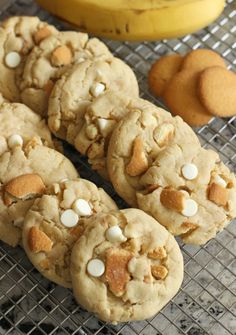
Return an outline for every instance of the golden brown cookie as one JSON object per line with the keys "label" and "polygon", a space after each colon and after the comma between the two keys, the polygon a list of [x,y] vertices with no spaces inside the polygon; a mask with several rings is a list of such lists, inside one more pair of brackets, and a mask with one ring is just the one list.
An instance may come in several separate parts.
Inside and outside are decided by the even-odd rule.
{"label": "golden brown cookie", "polygon": [[201,126],[208,123],[212,117],[200,102],[197,95],[197,87],[199,74],[191,71],[182,71],[176,74],[173,78],[165,91],[164,98],[166,104],[173,114],[181,116],[185,122],[192,126]]}
{"label": "golden brown cookie", "polygon": [[182,63],[183,58],[181,55],[177,54],[170,54],[172,55],[167,55],[157,60],[152,66],[148,74],[148,82],[149,88],[154,95],[158,96],[162,96],[169,82],[172,78],[179,70]]}
{"label": "golden brown cookie", "polygon": [[236,75],[232,72],[219,66],[215,66],[207,69],[202,72],[199,78],[198,87],[199,94],[199,98],[204,107],[212,114],[217,116],[226,117],[236,115]]}
{"label": "golden brown cookie", "polygon": [[224,60],[220,55],[215,52],[211,50],[205,49],[198,49],[190,52],[185,56],[182,62],[181,67],[181,71],[186,70],[194,72],[202,71],[209,67],[216,66],[226,67]]}
{"label": "golden brown cookie", "polygon": [[74,244],[71,257],[71,272],[73,291],[75,298],[81,306],[94,313],[102,320],[114,323],[146,319],[152,317],[166,305],[178,291],[183,279],[183,259],[178,245],[173,236],[153,218],[142,211],[137,209],[125,209],[120,211],[111,211],[107,213],[99,213],[86,220],[86,226],[82,237]]}

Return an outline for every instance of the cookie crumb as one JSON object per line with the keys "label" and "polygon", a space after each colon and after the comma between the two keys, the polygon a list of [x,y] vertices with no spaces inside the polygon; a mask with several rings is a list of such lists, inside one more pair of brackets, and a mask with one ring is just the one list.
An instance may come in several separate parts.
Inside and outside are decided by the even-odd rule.
{"label": "cookie crumb", "polygon": [[213,182],[214,183],[211,183],[208,189],[208,199],[213,202],[219,206],[224,206],[227,204],[228,200],[228,190],[220,185]]}
{"label": "cookie crumb", "polygon": [[28,234],[28,244],[31,251],[35,253],[42,252],[42,251],[47,252],[51,251],[53,243],[51,239],[42,231],[40,230],[36,227],[31,227]]}
{"label": "cookie crumb", "polygon": [[138,176],[145,172],[148,168],[148,161],[145,154],[143,142],[141,136],[137,136],[134,141],[133,146],[133,151],[131,159],[129,163],[126,167],[126,172],[131,176]]}
{"label": "cookie crumb", "polygon": [[154,265],[152,266],[151,267],[151,272],[154,278],[158,279],[156,280],[161,280],[165,279],[166,275],[167,277],[168,272],[167,268],[161,265]]}
{"label": "cookie crumb", "polygon": [[106,264],[105,279],[107,282],[109,286],[109,288],[114,295],[119,297],[119,296],[123,295],[125,291],[126,285],[130,279],[130,275],[127,269],[127,267],[128,263],[132,257],[132,255],[128,252],[124,250],[114,249],[109,249],[107,250],[106,259]]}
{"label": "cookie crumb", "polygon": [[55,49],[54,50],[51,56],[51,61],[54,66],[63,66],[68,65],[71,63],[72,59],[72,53],[70,49],[67,46],[63,45],[65,46],[60,46]]}
{"label": "cookie crumb", "polygon": [[33,38],[35,42],[36,46],[37,45],[43,40],[48,37],[52,34],[52,31],[46,26],[39,29],[39,30],[34,33]]}
{"label": "cookie crumb", "polygon": [[180,212],[184,209],[184,194],[180,191],[178,191],[172,188],[165,188],[167,189],[163,189],[160,195],[160,201],[164,207]]}
{"label": "cookie crumb", "polygon": [[149,252],[148,253],[148,257],[152,259],[157,259],[161,260],[165,258],[167,255],[166,251],[164,247],[157,247],[157,248]]}

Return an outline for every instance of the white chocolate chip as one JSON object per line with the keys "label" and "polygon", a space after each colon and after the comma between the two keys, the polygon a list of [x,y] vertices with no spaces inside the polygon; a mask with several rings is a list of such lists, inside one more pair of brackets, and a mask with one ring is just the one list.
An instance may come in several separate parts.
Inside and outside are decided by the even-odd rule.
{"label": "white chocolate chip", "polygon": [[105,89],[105,85],[102,83],[95,83],[91,88],[91,92],[94,97],[98,97],[101,93],[103,93]]}
{"label": "white chocolate chip", "polygon": [[83,216],[88,216],[92,215],[92,210],[89,204],[86,200],[82,199],[78,199],[74,202],[73,207],[74,210],[78,215]]}
{"label": "white chocolate chip", "polygon": [[186,199],[184,203],[184,208],[181,213],[183,213],[181,214],[187,217],[191,217],[195,215],[196,215],[196,214],[198,210],[198,204],[192,199]]}
{"label": "white chocolate chip", "polygon": [[103,118],[100,118],[97,120],[98,124],[99,130],[102,131],[105,129],[108,123],[108,121],[107,120]]}
{"label": "white chocolate chip", "polygon": [[182,166],[182,173],[184,178],[188,180],[192,180],[196,178],[198,175],[198,169],[196,165],[191,163],[187,164],[186,164]]}
{"label": "white chocolate chip", "polygon": [[225,188],[226,188],[227,184],[225,180],[221,177],[218,175],[216,175],[213,180],[213,182],[214,182],[219,185]]}
{"label": "white chocolate chip", "polygon": [[77,63],[81,63],[85,61],[86,60],[82,57],[80,57],[77,61]]}
{"label": "white chocolate chip", "polygon": [[54,185],[53,183],[53,189],[55,194],[59,194],[60,192],[60,188],[59,184],[55,183]]}
{"label": "white chocolate chip", "polygon": [[100,133],[105,137],[107,137],[112,131],[116,123],[116,121],[114,120],[109,120],[101,118],[99,118],[97,119],[97,123]]}
{"label": "white chocolate chip", "polygon": [[70,179],[66,178],[64,178],[60,180],[60,183],[64,183],[68,181]]}
{"label": "white chocolate chip", "polygon": [[113,242],[124,242],[128,239],[123,235],[123,233],[119,226],[116,225],[111,227],[106,230],[106,237],[108,241]]}
{"label": "white chocolate chip", "polygon": [[92,259],[88,262],[87,267],[87,269],[88,273],[94,277],[100,277],[105,271],[105,266],[103,262],[101,260],[97,259]]}
{"label": "white chocolate chip", "polygon": [[10,68],[15,68],[19,65],[21,61],[21,57],[19,53],[14,51],[12,52],[10,52],[6,55],[5,60],[6,65]]}
{"label": "white chocolate chip", "polygon": [[189,198],[189,193],[185,190],[180,190],[181,193],[185,195],[185,197]]}
{"label": "white chocolate chip", "polygon": [[61,214],[61,215],[60,219],[62,224],[67,227],[74,227],[78,222],[79,218],[78,214],[74,211],[70,209],[66,210]]}
{"label": "white chocolate chip", "polygon": [[17,134],[15,134],[11,135],[8,139],[8,146],[11,148],[13,148],[17,146],[21,146],[22,148],[23,144],[23,140],[21,136]]}

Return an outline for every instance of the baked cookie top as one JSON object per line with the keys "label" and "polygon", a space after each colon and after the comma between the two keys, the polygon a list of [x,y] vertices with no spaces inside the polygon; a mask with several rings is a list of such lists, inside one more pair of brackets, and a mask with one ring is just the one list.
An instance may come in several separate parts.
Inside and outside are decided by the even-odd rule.
{"label": "baked cookie top", "polygon": [[126,114],[139,108],[146,109],[152,109],[152,104],[142,99],[132,97],[113,91],[108,91],[103,94],[99,95],[88,107],[85,112],[83,119],[81,121],[82,125],[80,130],[75,138],[74,143],[75,148],[82,154],[87,156],[93,169],[98,171],[102,176],[108,179],[108,175],[106,167],[106,159],[108,144],[112,132],[117,124]]}
{"label": "baked cookie top", "polygon": [[89,104],[98,96],[109,90],[124,93],[133,97],[138,97],[139,94],[137,80],[131,68],[118,58],[113,57],[113,58],[105,60],[87,60],[72,67],[70,71],[67,71],[64,75],[55,85],[50,97],[48,112],[48,121],[51,131],[57,136],[68,141],[69,143],[73,144],[76,137],[81,128],[84,121],[84,113]]}
{"label": "baked cookie top", "polygon": [[53,144],[50,131],[44,120],[40,116],[36,114],[25,105],[20,103],[11,103],[4,100],[0,95],[0,144],[1,142],[0,151],[0,156],[4,150],[7,150],[7,142],[10,147],[16,145],[22,146],[28,141],[35,137],[35,139],[41,140],[44,145],[51,147],[53,147]]}
{"label": "baked cookie top", "polygon": [[67,181],[52,185],[40,199],[36,199],[25,219],[23,231],[23,242],[24,248],[29,258],[33,264],[45,277],[58,284],[67,287],[71,287],[70,262],[70,256],[73,245],[82,234],[86,224],[86,219],[99,212],[106,212],[117,209],[117,207],[111,198],[107,195],[103,189],[97,188],[95,184],[83,179],[67,180]]}
{"label": "baked cookie top", "polygon": [[40,21],[38,17],[14,16],[4,21],[1,26],[0,31],[0,70],[1,74],[0,79],[0,90],[5,97],[11,101],[20,101],[20,94],[18,86],[20,81],[26,58],[29,53],[34,46],[39,44],[42,40],[51,35],[57,33],[57,29],[45,22]]}
{"label": "baked cookie top", "polygon": [[23,102],[37,112],[37,113],[45,115],[47,110],[48,98],[55,82],[73,64],[84,61],[86,59],[93,59],[97,58],[102,59],[108,59],[113,57],[112,55],[104,43],[95,38],[88,40],[88,34],[71,31],[61,32],[42,41],[38,46],[34,47],[27,59],[24,69],[23,75],[23,79],[20,84],[21,97]]}
{"label": "baked cookie top", "polygon": [[89,220],[83,234],[73,247],[71,259],[71,272],[73,289],[76,300],[84,307],[97,315],[100,319],[114,323],[133,320],[139,320],[151,317],[159,311],[177,292],[183,280],[183,260],[181,252],[177,243],[172,235],[154,219],[139,209],[126,209],[124,210],[111,212],[107,214],[99,214]]}
{"label": "baked cookie top", "polygon": [[35,198],[42,195],[45,191],[46,186],[59,181],[65,178],[76,178],[78,174],[71,162],[64,156],[53,149],[43,146],[39,138],[34,137],[30,140],[26,141],[21,145],[16,141],[9,142],[9,140],[4,142],[4,146],[8,146],[0,157],[0,186],[1,190],[0,195],[0,239],[11,246],[15,246],[21,242],[21,231],[24,218],[27,211]]}
{"label": "baked cookie top", "polygon": [[[146,175],[158,164],[159,154],[165,154],[171,144],[176,146],[187,155],[189,151],[194,152],[200,148],[200,143],[197,137],[191,128],[178,116],[173,118],[170,113],[147,102],[148,106],[152,105],[152,108],[145,109],[144,107],[137,109],[127,114],[118,124],[112,134],[109,144],[107,158],[107,165],[110,178],[118,194],[129,204],[134,207],[137,206],[136,191],[146,190],[148,186],[153,184],[152,178],[146,178]],[[174,166],[170,166],[169,169],[174,169]],[[152,177],[151,171],[150,176]]]}

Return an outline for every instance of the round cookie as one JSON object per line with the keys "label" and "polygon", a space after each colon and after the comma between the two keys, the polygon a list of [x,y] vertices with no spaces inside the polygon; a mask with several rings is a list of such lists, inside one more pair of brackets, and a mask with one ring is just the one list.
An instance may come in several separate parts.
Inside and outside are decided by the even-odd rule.
{"label": "round cookie", "polygon": [[45,22],[41,22],[38,17],[16,16],[8,19],[3,22],[0,29],[0,70],[1,74],[0,79],[0,90],[4,97],[11,101],[20,101],[20,94],[18,86],[18,79],[21,78],[25,61],[32,48],[45,38],[52,34],[56,34],[57,32],[56,28],[50,25]]}
{"label": "round cookie", "polygon": [[236,94],[235,96],[236,88],[236,77],[235,73],[221,67],[217,66],[206,69],[200,75],[198,85],[199,98],[204,107],[212,114],[216,116],[224,117],[228,117],[236,115]]}
{"label": "round cookie", "polygon": [[139,208],[147,212],[155,218],[163,225],[174,235],[179,235],[185,243],[200,245],[205,243],[212,238],[228,224],[236,215],[236,178],[220,160],[218,154],[213,151],[201,148],[196,152],[192,151],[192,148],[183,153],[177,145],[171,145],[167,150],[162,152],[158,158],[158,165],[151,167],[146,173],[144,178],[149,184],[152,179],[152,184],[145,190],[137,193],[137,200]]}
{"label": "round cookie", "polygon": [[6,101],[2,100],[0,103],[0,140],[1,144],[0,149],[0,155],[7,149],[7,143],[10,144],[18,139],[19,145],[23,145],[28,141],[34,139],[36,143],[42,141],[43,144],[50,147],[54,147],[51,136],[51,134],[44,120],[40,116],[36,114],[26,106],[20,103],[10,103]]}
{"label": "round cookie", "polygon": [[116,211],[106,214],[102,213],[95,216],[87,225],[83,235],[73,247],[71,259],[71,274],[74,295],[78,303],[104,321],[115,323],[134,320],[141,320],[152,317],[168,303],[178,291],[183,279],[183,258],[176,240],[158,222],[144,212],[137,209],[126,209],[120,211]]}
{"label": "round cookie", "polygon": [[167,106],[174,115],[178,115],[182,117],[185,122],[192,126],[201,126],[207,124],[211,120],[212,116],[208,112],[206,108],[202,105],[198,97],[198,93],[197,89],[199,74],[188,70],[186,70],[178,73],[173,77],[165,91],[164,96],[164,100]]}
{"label": "round cookie", "polygon": [[[39,144],[40,142],[33,137],[31,140],[23,142],[22,148],[18,143],[14,143],[9,146],[9,142],[4,141],[4,146],[7,146],[7,150],[0,156],[0,183],[1,188],[0,201],[0,239],[12,246],[18,245],[21,241],[22,226],[25,214],[35,198],[42,195],[45,191],[46,186],[59,181],[65,178],[76,178],[78,174],[71,162],[64,156],[55,150]],[[2,140],[0,146],[2,146]]]}
{"label": "round cookie", "polygon": [[199,72],[204,70],[209,67],[216,66],[220,66],[224,68],[226,68],[226,66],[223,58],[217,53],[211,50],[207,49],[198,49],[190,52],[184,57],[181,66],[181,71],[186,70],[193,72]]}
{"label": "round cookie", "polygon": [[[136,191],[145,189],[152,184],[152,179],[144,181],[145,175],[153,166],[158,165],[158,158],[160,153],[167,151],[170,144],[174,144],[187,153],[190,149],[194,151],[200,148],[199,140],[191,128],[179,117],[174,118],[166,111],[153,105],[151,109],[147,110],[143,108],[137,109],[127,114],[118,124],[112,134],[109,144],[107,158],[107,167],[111,181],[118,194],[129,204],[134,207],[137,206]],[[149,102],[146,103],[150,106]]]}
{"label": "round cookie", "polygon": [[63,73],[73,64],[77,62],[81,62],[87,59],[108,59],[112,58],[112,55],[104,43],[95,38],[88,40],[88,34],[70,31],[65,32],[61,32],[42,41],[39,45],[34,48],[28,57],[24,68],[23,77],[19,87],[20,87],[22,101],[38,113],[46,115],[48,99],[55,81],[62,76]]}
{"label": "round cookie", "polygon": [[79,152],[88,157],[89,162],[92,166],[92,168],[105,178],[109,179],[106,166],[106,159],[108,144],[111,134],[120,119],[122,119],[126,114],[139,108],[147,109],[151,109],[153,105],[142,99],[130,97],[121,93],[117,93],[114,91],[108,91],[96,98],[88,107],[85,112],[83,119],[81,120],[82,124],[81,128],[74,140],[74,146]]}
{"label": "round cookie", "polygon": [[153,94],[157,96],[157,97],[161,97],[163,95],[164,91],[168,85],[169,82],[176,73],[179,72],[181,64],[182,64],[183,57],[181,55],[177,54],[171,54],[162,57],[155,62],[152,66],[148,74],[148,82],[149,88]]}
{"label": "round cookie", "polygon": [[87,60],[81,63],[74,65],[71,70],[66,72],[62,78],[56,83],[50,97],[48,112],[48,121],[49,127],[54,134],[60,138],[67,140],[72,145],[83,123],[83,119],[85,111],[89,104],[99,95],[109,90],[124,93],[133,97],[138,97],[139,92],[137,80],[131,68],[121,60],[113,57],[112,59],[106,60]]}
{"label": "round cookie", "polygon": [[40,199],[36,199],[33,205],[30,209],[25,219],[23,231],[23,245],[28,257],[32,263],[45,277],[54,282],[65,287],[71,287],[70,264],[70,256],[73,245],[82,234],[88,218],[99,212],[106,212],[117,209],[117,207],[112,199],[107,195],[103,189],[97,188],[95,184],[83,179],[77,179],[75,180],[70,180],[57,184],[52,185],[45,194]]}

